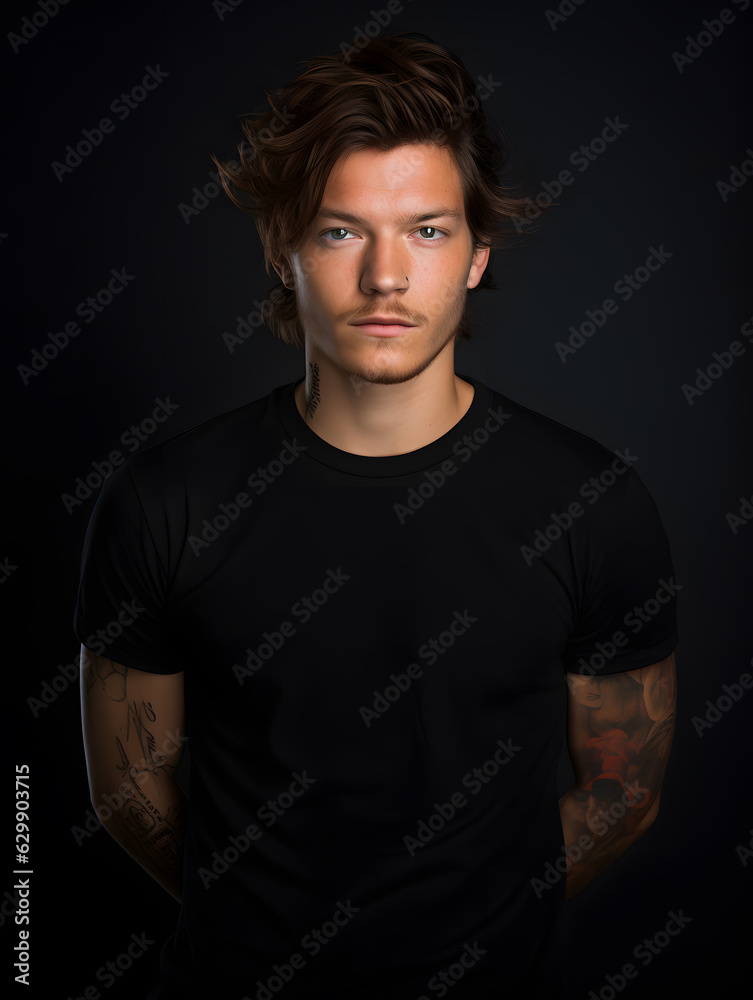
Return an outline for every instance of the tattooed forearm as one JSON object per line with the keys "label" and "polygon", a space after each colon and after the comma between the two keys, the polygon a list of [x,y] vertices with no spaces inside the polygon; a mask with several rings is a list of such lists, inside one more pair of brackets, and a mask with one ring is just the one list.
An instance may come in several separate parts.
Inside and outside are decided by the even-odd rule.
{"label": "tattooed forearm", "polygon": [[[175,778],[186,737],[180,733],[183,722],[182,674],[173,679],[127,668],[84,648],[82,652],[82,714],[92,803],[109,833],[143,868],[177,899],[181,899],[183,845],[188,813],[188,796]],[[175,728],[167,729],[167,721]]]}
{"label": "tattooed forearm", "polygon": [[119,788],[121,807],[112,811],[110,832],[144,869],[177,899],[181,899],[183,840],[189,799],[178,783],[170,780],[174,767],[169,761],[168,751],[177,749],[171,735],[166,744],[158,748],[153,732],[147,727],[147,723],[157,723],[157,715],[151,703],[143,701],[139,704],[135,701],[129,704],[123,738],[115,737],[119,762],[117,766],[122,778]]}
{"label": "tattooed forearm", "polygon": [[576,776],[576,785],[561,798],[560,805],[565,842],[570,862],[567,881],[568,896],[574,895],[609,865],[649,827],[657,812],[662,783],[672,739],[676,699],[674,654],[660,662],[639,670],[599,677],[585,677],[569,673],[570,701],[568,726],[570,753]]}
{"label": "tattooed forearm", "polygon": [[132,775],[120,785],[120,808],[111,811],[107,824],[108,831],[132,857],[179,902],[182,892],[182,864],[184,837],[188,812],[188,797],[178,783],[161,781],[142,771],[140,777],[148,776],[146,782]]}
{"label": "tattooed forearm", "polygon": [[[135,702],[130,706],[124,739],[116,736],[117,766],[121,779],[113,807],[113,796],[108,796],[108,831],[134,858],[142,867],[177,899],[181,899],[183,842],[187,816],[188,798],[181,786],[171,778],[176,766],[169,762],[169,752],[174,752],[181,737],[170,734],[164,745],[157,749],[154,737],[143,725],[143,715],[147,707],[143,702],[139,710]],[[128,758],[131,747],[135,752],[144,751],[141,757]]]}
{"label": "tattooed forearm", "polygon": [[307,413],[308,419],[313,419],[314,413],[319,404],[320,400],[319,367],[317,363],[313,362],[309,362],[306,389]]}

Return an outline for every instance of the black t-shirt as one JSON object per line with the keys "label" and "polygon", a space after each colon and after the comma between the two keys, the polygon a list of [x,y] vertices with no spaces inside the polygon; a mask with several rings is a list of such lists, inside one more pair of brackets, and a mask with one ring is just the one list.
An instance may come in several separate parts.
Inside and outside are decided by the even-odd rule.
{"label": "black t-shirt", "polygon": [[[106,479],[88,527],[75,621],[77,639],[125,666],[158,673],[184,672],[191,769],[189,827],[185,843],[184,894],[178,927],[162,953],[163,996],[268,1000],[284,988],[284,997],[411,998],[548,995],[556,980],[565,879],[543,892],[533,886],[562,855],[563,835],[557,800],[557,771],[566,736],[567,671],[607,674],[643,667],[667,657],[677,642],[672,557],[655,505],[634,469],[630,447],[618,453],[514,402],[472,377],[460,375],[476,389],[469,411],[448,433],[414,452],[385,457],[358,456],[331,446],[309,428],[295,407],[294,382],[133,455]],[[116,624],[125,601],[135,612],[126,626]]]}

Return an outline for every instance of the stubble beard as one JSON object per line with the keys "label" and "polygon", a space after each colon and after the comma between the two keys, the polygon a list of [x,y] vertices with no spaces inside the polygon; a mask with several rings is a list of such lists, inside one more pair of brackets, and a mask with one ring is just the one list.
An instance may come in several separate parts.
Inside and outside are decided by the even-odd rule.
{"label": "stubble beard", "polygon": [[[450,312],[436,330],[426,349],[426,353],[423,358],[405,367],[387,367],[365,363],[352,370],[340,364],[341,369],[356,387],[361,384],[399,384],[415,378],[429,367],[455,337],[465,308],[467,289],[464,288],[451,305]],[[403,350],[395,344],[393,338],[374,338],[379,353]]]}

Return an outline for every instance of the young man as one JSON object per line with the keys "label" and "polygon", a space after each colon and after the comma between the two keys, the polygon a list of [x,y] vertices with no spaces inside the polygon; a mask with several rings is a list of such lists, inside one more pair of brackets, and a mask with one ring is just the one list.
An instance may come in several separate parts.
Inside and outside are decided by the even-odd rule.
{"label": "young man", "polygon": [[[457,58],[422,36],[398,35],[316,62],[269,101],[273,110],[246,122],[239,170],[218,164],[244,197],[281,284],[271,295],[267,324],[287,342],[305,346],[306,376],[132,456],[104,485],[87,534],[75,624],[82,646],[83,725],[92,802],[110,802],[108,830],[182,905],[178,927],[162,953],[162,983],[153,998],[303,998],[464,998],[557,996],[565,882],[577,892],[642,834],[655,819],[674,720],[675,587],[668,543],[654,504],[635,472],[630,449],[618,454],[454,371],[454,341],[469,336],[467,296],[484,281],[490,250],[524,206],[498,185],[502,154],[492,138],[473,82]],[[577,783],[558,800],[557,772],[570,713],[569,748]],[[134,613],[100,656],[92,637],[117,619],[125,600]],[[188,796],[173,777],[187,735],[192,755]]]}

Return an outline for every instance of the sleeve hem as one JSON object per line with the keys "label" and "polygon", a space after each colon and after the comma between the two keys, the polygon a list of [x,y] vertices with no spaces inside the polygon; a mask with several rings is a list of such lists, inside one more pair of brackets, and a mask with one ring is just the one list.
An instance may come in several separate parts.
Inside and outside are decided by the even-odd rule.
{"label": "sleeve hem", "polygon": [[625,650],[623,655],[616,655],[599,667],[598,663],[605,658],[601,655],[596,662],[590,662],[597,659],[594,655],[589,661],[582,657],[570,666],[565,665],[564,670],[569,673],[595,676],[619,673],[642,668],[658,663],[669,656],[676,648],[678,644],[678,635],[668,636],[662,643],[657,643],[643,650]]}
{"label": "sleeve hem", "polygon": [[[113,641],[106,644],[101,640],[97,640],[96,647],[87,645],[84,635],[90,638],[96,630],[89,629],[80,618],[76,623],[74,629],[74,634],[80,643],[95,652],[127,667],[150,673],[161,674],[171,674],[183,672],[184,668],[175,666],[169,662],[169,657],[164,660],[156,661],[147,659]],[[99,647],[104,647],[101,652]]]}

